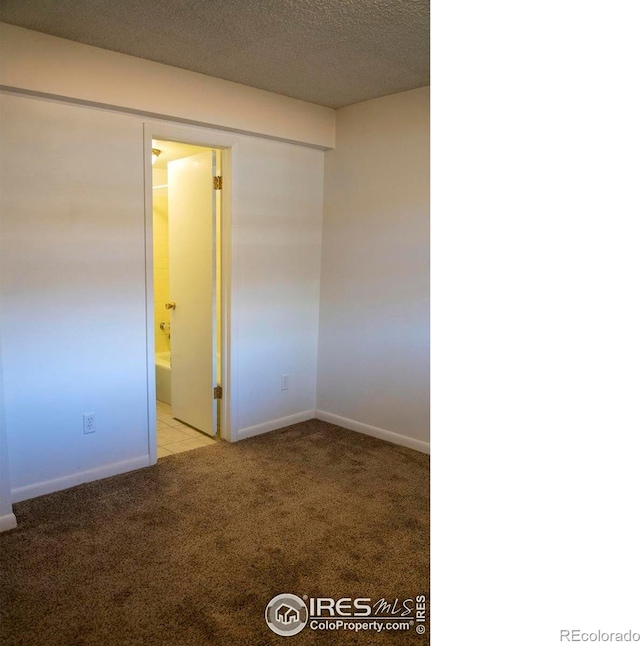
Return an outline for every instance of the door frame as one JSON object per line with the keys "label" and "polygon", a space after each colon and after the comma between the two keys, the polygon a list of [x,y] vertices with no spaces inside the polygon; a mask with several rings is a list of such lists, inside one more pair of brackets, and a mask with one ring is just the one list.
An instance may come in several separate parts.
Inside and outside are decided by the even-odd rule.
{"label": "door frame", "polygon": [[161,121],[145,120],[143,126],[145,217],[145,273],[146,295],[148,417],[149,464],[156,464],[157,458],[154,302],[153,261],[153,204],[151,148],[153,139],[161,139],[218,149],[221,153],[221,165],[220,174],[225,178],[221,196],[221,238],[220,242],[221,264],[221,355],[220,359],[223,391],[223,397],[220,401],[220,438],[232,442],[237,441],[237,403],[235,383],[237,372],[234,368],[235,355],[231,352],[238,334],[233,315],[233,304],[238,301],[234,294],[232,278],[233,260],[238,255],[233,253],[232,221],[232,174],[238,163],[237,145],[240,137],[199,127],[176,125]]}

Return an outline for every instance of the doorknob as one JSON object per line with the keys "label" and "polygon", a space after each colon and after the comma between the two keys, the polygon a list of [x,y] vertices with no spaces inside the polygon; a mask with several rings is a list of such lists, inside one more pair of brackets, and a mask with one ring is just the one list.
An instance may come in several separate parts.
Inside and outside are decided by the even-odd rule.
{"label": "doorknob", "polygon": [[165,308],[168,309],[176,309],[176,305],[175,302],[167,302],[169,303],[165,303]]}

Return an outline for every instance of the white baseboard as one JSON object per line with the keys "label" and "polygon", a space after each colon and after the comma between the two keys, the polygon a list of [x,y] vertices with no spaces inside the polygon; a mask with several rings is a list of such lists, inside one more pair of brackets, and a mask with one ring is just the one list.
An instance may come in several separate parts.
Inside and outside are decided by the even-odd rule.
{"label": "white baseboard", "polygon": [[0,516],[0,532],[1,532],[13,529],[17,527],[17,521],[14,513],[11,513]]}
{"label": "white baseboard", "polygon": [[244,439],[279,429],[283,427],[313,419],[316,415],[315,408],[305,411],[281,418],[253,426],[238,430],[238,440]]}
{"label": "white baseboard", "polygon": [[93,469],[50,480],[40,482],[12,489],[12,501],[15,503],[85,483],[120,474],[130,471],[149,466],[150,462],[149,454],[139,457],[98,467]]}
{"label": "white baseboard", "polygon": [[318,419],[364,434],[425,453],[430,454],[430,443],[420,440],[398,434],[387,430],[372,426],[317,409],[315,412]]}

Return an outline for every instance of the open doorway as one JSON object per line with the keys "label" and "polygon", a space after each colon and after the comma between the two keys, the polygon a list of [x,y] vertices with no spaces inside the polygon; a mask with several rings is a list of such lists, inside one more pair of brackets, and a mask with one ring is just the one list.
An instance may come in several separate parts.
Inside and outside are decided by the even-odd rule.
{"label": "open doorway", "polygon": [[220,150],[162,139],[152,139],[153,267],[154,343],[156,394],[157,454],[159,458],[213,444],[220,436],[220,412],[218,404],[222,386],[221,337],[221,269],[221,247]]}

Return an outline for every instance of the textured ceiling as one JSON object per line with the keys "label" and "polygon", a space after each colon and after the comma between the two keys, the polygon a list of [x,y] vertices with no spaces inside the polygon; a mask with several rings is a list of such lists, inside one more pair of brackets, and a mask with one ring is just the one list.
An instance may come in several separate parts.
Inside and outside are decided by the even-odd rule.
{"label": "textured ceiling", "polygon": [[221,78],[322,105],[336,108],[369,99],[419,87],[429,85],[429,0],[1,0],[0,18],[3,22]]}

